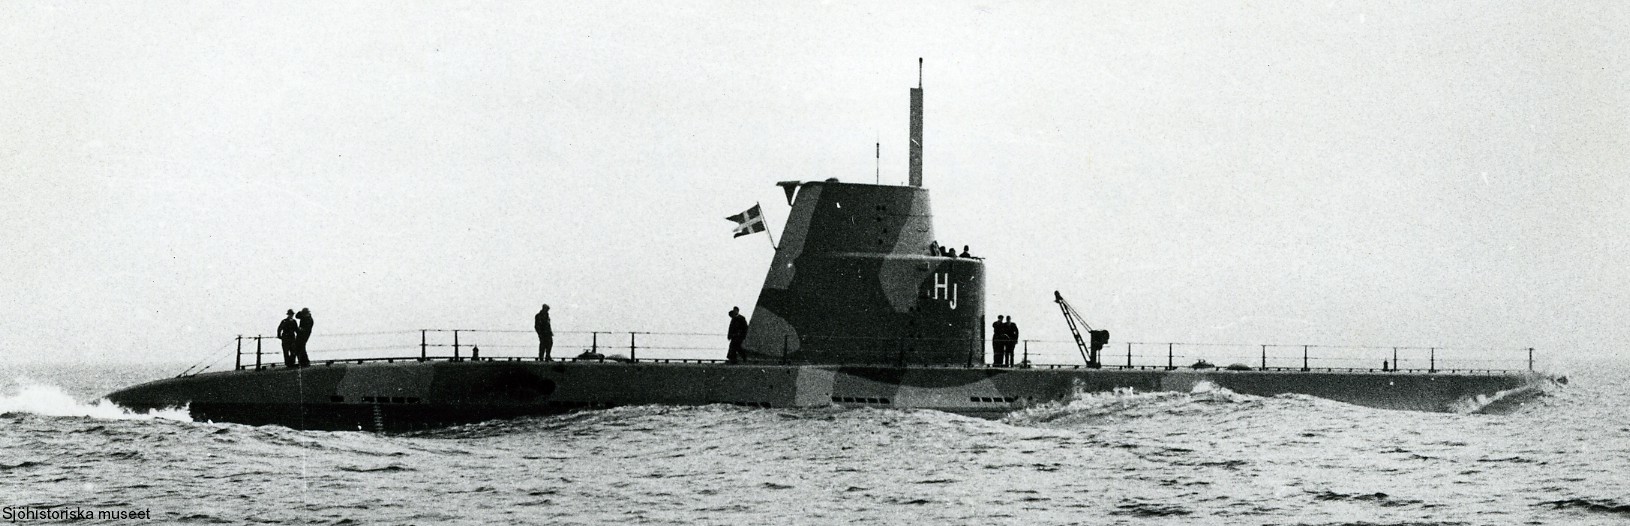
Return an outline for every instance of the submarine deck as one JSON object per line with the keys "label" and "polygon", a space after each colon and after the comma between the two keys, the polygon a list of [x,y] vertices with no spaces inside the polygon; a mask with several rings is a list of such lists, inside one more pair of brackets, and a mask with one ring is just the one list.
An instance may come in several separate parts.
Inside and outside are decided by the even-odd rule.
{"label": "submarine deck", "polygon": [[401,431],[522,416],[557,414],[576,410],[647,404],[682,405],[728,404],[763,408],[864,407],[935,410],[991,418],[1038,404],[1065,402],[1084,393],[1133,392],[1194,392],[1217,387],[1252,396],[1298,394],[1382,409],[1452,412],[1474,411],[1496,400],[1536,392],[1548,377],[1533,372],[1472,369],[1424,371],[1347,368],[1271,368],[1267,370],[1194,369],[1147,366],[1093,368],[1054,364],[1012,368],[957,365],[815,364],[725,364],[718,360],[657,358],[636,360],[604,358],[547,361],[514,357],[375,357],[319,361],[308,367],[259,366],[159,380],[110,394],[107,398],[124,407],[140,410],[185,406],[194,420],[279,425],[307,429]]}

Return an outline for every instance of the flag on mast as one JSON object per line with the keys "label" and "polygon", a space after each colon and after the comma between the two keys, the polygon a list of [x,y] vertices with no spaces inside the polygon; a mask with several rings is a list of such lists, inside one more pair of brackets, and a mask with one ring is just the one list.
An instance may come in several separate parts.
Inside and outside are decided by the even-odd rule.
{"label": "flag on mast", "polygon": [[734,237],[739,237],[755,233],[766,231],[766,227],[760,206],[757,204],[742,213],[730,216],[725,219],[738,223],[734,229]]}

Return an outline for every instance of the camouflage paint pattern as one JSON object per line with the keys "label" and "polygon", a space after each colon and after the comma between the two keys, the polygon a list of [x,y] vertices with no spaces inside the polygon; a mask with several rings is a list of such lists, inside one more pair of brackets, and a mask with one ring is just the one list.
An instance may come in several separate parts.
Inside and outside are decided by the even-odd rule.
{"label": "camouflage paint pattern", "polygon": [[1406,373],[1348,373],[1187,370],[1002,369],[981,367],[909,367],[846,365],[743,365],[592,362],[525,361],[418,362],[316,365],[309,368],[230,371],[154,381],[108,395],[110,401],[135,410],[186,406],[195,420],[333,430],[399,431],[531,415],[548,415],[583,409],[649,404],[682,405],[729,404],[754,407],[867,407],[938,410],[990,418],[1038,404],[1068,401],[1079,393],[1123,391],[1191,391],[1205,383],[1252,395],[1304,394],[1376,408],[1433,411],[1465,411],[1506,394],[1527,395],[1546,383],[1546,377],[1531,374],[1481,375]]}
{"label": "camouflage paint pattern", "polygon": [[826,182],[805,182],[798,188],[783,234],[751,317],[745,346],[751,361],[762,363],[879,364],[968,364],[983,361],[984,262],[978,259],[931,256],[929,248],[935,241],[928,190],[914,187]]}

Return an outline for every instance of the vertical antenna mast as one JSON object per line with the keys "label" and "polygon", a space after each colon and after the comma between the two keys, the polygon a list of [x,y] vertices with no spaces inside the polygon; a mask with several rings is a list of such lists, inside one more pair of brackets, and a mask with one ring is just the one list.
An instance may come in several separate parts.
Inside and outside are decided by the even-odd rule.
{"label": "vertical antenna mast", "polygon": [[923,106],[922,65],[923,59],[919,57],[919,87],[910,90],[911,106],[910,136],[909,183],[911,187],[922,187],[922,150]]}
{"label": "vertical antenna mast", "polygon": [[876,143],[876,160],[874,164],[874,184],[880,184],[880,137]]}

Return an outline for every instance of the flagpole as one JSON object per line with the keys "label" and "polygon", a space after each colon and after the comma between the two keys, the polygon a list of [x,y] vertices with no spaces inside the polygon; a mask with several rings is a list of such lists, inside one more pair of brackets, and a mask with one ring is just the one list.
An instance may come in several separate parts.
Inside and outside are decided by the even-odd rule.
{"label": "flagpole", "polygon": [[765,232],[772,246],[772,250],[778,250],[778,247],[774,240],[772,230],[768,225],[767,216],[763,216],[762,208],[759,202],[755,202],[755,206],[759,208],[761,221],[764,223],[765,228]]}

